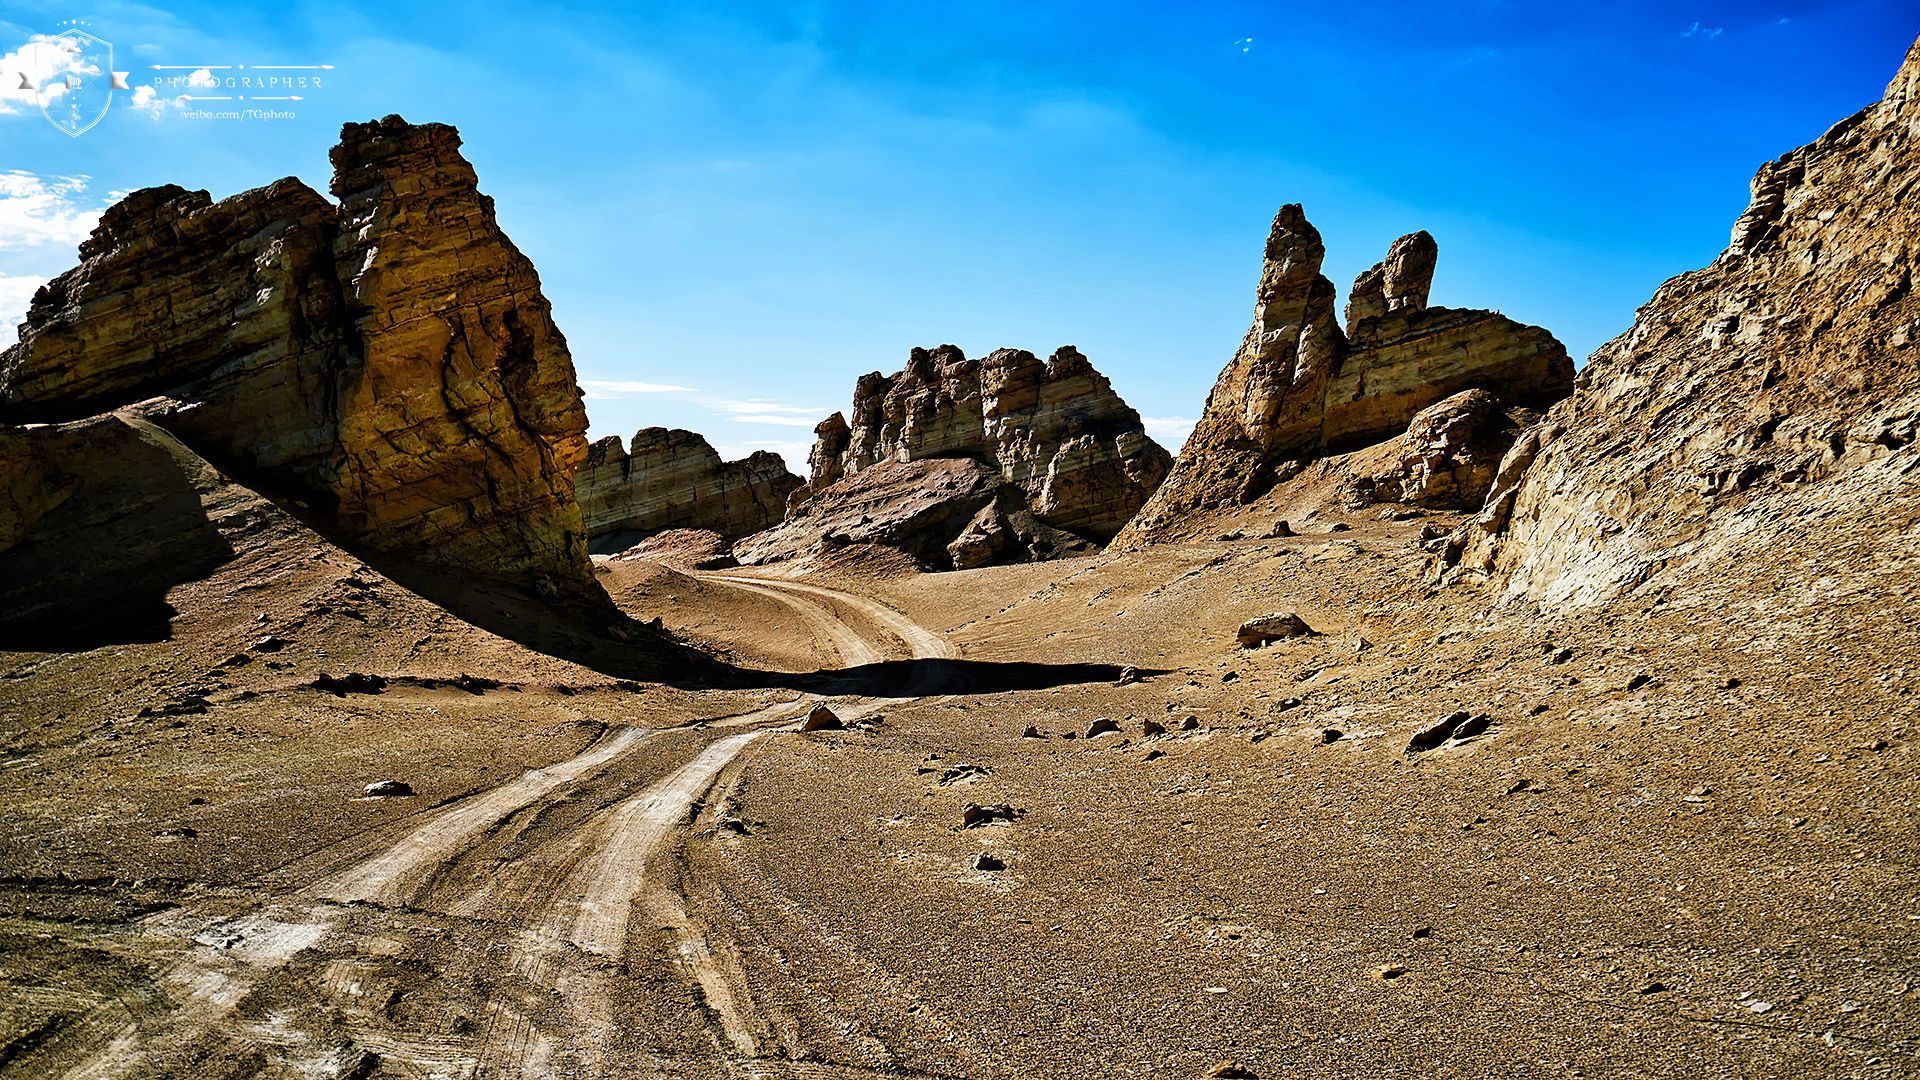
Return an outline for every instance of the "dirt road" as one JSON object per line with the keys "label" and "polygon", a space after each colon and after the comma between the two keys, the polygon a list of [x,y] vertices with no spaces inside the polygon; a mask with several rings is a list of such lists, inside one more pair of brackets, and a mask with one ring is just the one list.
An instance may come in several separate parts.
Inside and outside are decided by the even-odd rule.
{"label": "dirt road", "polygon": [[[162,993],[142,999],[102,995],[10,1052],[0,1071],[39,1076],[95,1077],[280,1073],[293,1076],[543,1077],[548,1076],[859,1076],[873,1073],[810,1062],[762,1014],[724,925],[714,925],[686,900],[679,856],[684,835],[719,776],[748,749],[827,699],[797,694],[793,699],[708,723],[664,730],[614,728],[581,753],[426,813],[383,849],[319,871],[296,889],[225,889],[154,916],[96,944],[130,964],[159,966]],[[950,655],[945,642],[879,603],[816,586],[717,576],[726,586],[777,599],[803,616],[844,665]],[[831,706],[849,721],[880,707],[882,700],[841,698]]]}

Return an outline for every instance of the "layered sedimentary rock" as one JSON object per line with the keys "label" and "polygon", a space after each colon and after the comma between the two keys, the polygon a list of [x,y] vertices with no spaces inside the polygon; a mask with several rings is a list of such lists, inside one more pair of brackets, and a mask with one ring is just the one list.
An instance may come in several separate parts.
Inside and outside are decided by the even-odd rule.
{"label": "layered sedimentary rock", "polygon": [[1728,247],[1711,265],[1668,280],[1640,310],[1632,327],[1597,351],[1580,374],[1574,395],[1550,411],[1509,453],[1479,518],[1436,546],[1454,573],[1492,573],[1513,599],[1550,607],[1600,603],[1631,587],[1659,588],[1701,560],[1733,561],[1793,530],[1857,520],[1910,485],[1920,416],[1920,301],[1912,291],[1920,224],[1920,43],[1914,45],[1882,99],[1758,170]]}
{"label": "layered sedimentary rock", "polygon": [[[786,559],[846,536],[902,549],[933,569],[966,568],[992,562],[1021,561],[1086,551],[1110,538],[1131,518],[1165,476],[1172,457],[1146,434],[1140,419],[1076,348],[1063,345],[1045,363],[1028,351],[1000,350],[974,361],[950,344],[931,350],[913,348],[906,368],[890,377],[873,372],[858,379],[850,419],[837,412],[817,426],[809,483],[789,498],[789,522],[742,545],[739,555],[746,562]],[[962,484],[951,469],[903,470],[891,467],[926,461],[968,461],[976,464]],[[924,505],[930,497],[946,508],[936,513]],[[919,492],[914,485],[923,481],[938,488]]]}
{"label": "layered sedimentary rock", "polygon": [[1038,560],[1093,551],[1094,545],[1082,538],[1047,525],[1027,509],[1022,492],[995,469],[971,457],[952,457],[880,462],[848,474],[827,489],[825,496],[796,504],[783,524],[743,540],[733,548],[736,559],[747,564],[777,562],[846,546],[864,544],[891,547],[913,557],[921,566],[933,570],[967,569],[995,562]]}
{"label": "layered sedimentary rock", "polygon": [[1381,469],[1361,472],[1354,480],[1356,490],[1370,501],[1404,503],[1437,509],[1470,510],[1479,508],[1491,490],[1500,463],[1521,430],[1539,416],[1530,410],[1506,408],[1491,392],[1477,389],[1454,395],[1416,414],[1401,437],[1388,444],[1394,451]]}
{"label": "layered sedimentary rock", "polygon": [[1563,346],[1547,331],[1515,322],[1493,312],[1425,306],[1437,253],[1432,237],[1419,232],[1396,240],[1386,259],[1358,277],[1351,292],[1344,332],[1335,314],[1336,289],[1319,271],[1324,254],[1322,239],[1296,203],[1278,212],[1267,240],[1253,323],[1234,358],[1221,373],[1198,424],[1165,482],[1119,539],[1122,544],[1181,535],[1199,512],[1251,502],[1314,459],[1367,446],[1400,435],[1419,412],[1467,389],[1487,390],[1507,406],[1544,408],[1570,393],[1574,372]]}
{"label": "layered sedimentary rock", "polygon": [[337,205],[292,178],[220,201],[173,186],[137,191],[109,210],[81,251],[83,262],[39,291],[20,330],[20,342],[0,355],[0,421],[10,424],[71,421],[159,395],[171,400],[144,414],[238,478],[286,500],[340,540],[460,569],[591,583],[571,473],[586,454],[585,419],[571,361],[531,264],[502,232],[451,127],[387,120],[346,126],[332,156]]}
{"label": "layered sedimentary rock", "polygon": [[589,538],[627,532],[648,533],[666,529],[710,530],[733,541],[776,524],[784,518],[787,495],[805,482],[787,471],[781,456],[761,450],[740,461],[724,462],[702,435],[684,430],[653,427],[636,432],[629,450],[616,435],[594,441],[575,477],[575,487]]}
{"label": "layered sedimentary rock", "polygon": [[930,351],[915,347],[904,370],[889,378],[876,372],[861,377],[856,387],[850,422],[836,413],[816,429],[818,440],[809,461],[814,475],[803,498],[818,498],[838,479],[880,463],[966,456],[981,461],[1020,489],[1031,512],[1047,525],[1102,540],[1111,537],[1152,493],[1169,467],[1171,456],[1147,435],[1139,418],[1074,346],[1062,346],[1045,363],[1024,350],[1000,350],[973,361],[951,344]]}

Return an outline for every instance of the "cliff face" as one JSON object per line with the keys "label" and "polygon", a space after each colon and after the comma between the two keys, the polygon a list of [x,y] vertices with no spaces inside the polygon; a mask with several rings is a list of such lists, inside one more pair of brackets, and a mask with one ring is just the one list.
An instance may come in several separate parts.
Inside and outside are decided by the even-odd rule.
{"label": "cliff face", "polygon": [[711,530],[731,541],[778,524],[784,518],[787,495],[805,482],[787,471],[781,456],[760,450],[741,461],[725,462],[701,435],[688,431],[655,427],[637,431],[629,451],[615,435],[593,442],[575,478],[575,487],[589,537],[629,530],[647,532],[669,529]]}
{"label": "cliff face", "polygon": [[0,354],[0,421],[10,424],[70,421],[162,395],[141,413],[238,478],[290,500],[340,540],[459,569],[590,584],[583,526],[570,477],[586,453],[586,421],[565,341],[553,323],[532,265],[500,230],[452,127],[387,120],[346,126],[332,154],[336,205],[292,178],[215,203],[206,194],[168,186],[136,192],[108,211],[81,251],[83,262],[38,293],[13,347]]}
{"label": "cliff face", "polygon": [[1166,481],[1118,540],[1123,544],[1182,536],[1200,512],[1251,502],[1312,460],[1384,441],[1405,432],[1416,415],[1449,397],[1478,388],[1507,406],[1543,408],[1570,392],[1574,371],[1562,345],[1545,330],[1517,323],[1493,312],[1425,306],[1438,249],[1424,231],[1399,238],[1383,261],[1359,276],[1351,290],[1344,331],[1335,316],[1336,289],[1319,271],[1325,250],[1320,237],[1296,203],[1281,207],[1267,241],[1253,322],[1234,358],[1221,373],[1198,423]]}
{"label": "cliff face", "polygon": [[1750,206],[1734,225],[1730,245],[1710,266],[1668,280],[1640,310],[1632,327],[1594,353],[1571,396],[1557,406],[1509,452],[1480,517],[1461,532],[1435,545],[1453,574],[1490,573],[1511,597],[1550,607],[1597,603],[1639,586],[1653,588],[1689,564],[1774,546],[1818,516],[1824,529],[1870,513],[1909,486],[1920,414],[1920,301],[1912,291],[1920,213],[1915,194],[1920,188],[1920,43],[1915,44],[1881,101],[1838,123],[1820,138],[1761,167],[1752,181]]}
{"label": "cliff face", "polygon": [[1060,348],[1045,363],[1026,350],[1000,350],[974,361],[951,344],[932,350],[914,349],[904,370],[889,378],[874,372],[859,379],[849,422],[836,414],[815,430],[819,439],[810,458],[814,477],[801,498],[819,498],[840,478],[883,462],[968,457],[981,461],[1018,488],[1035,518],[1051,527],[1104,541],[1117,532],[1154,491],[1169,467],[1171,456],[1145,433],[1138,414],[1113,392],[1110,385],[1072,345]]}

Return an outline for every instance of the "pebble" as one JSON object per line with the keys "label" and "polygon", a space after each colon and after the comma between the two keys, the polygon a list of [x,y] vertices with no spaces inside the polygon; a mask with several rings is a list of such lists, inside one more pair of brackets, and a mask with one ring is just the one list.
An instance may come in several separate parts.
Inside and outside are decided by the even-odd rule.
{"label": "pebble", "polygon": [[1006,869],[1006,865],[1004,861],[987,852],[981,852],[976,857],[973,864],[975,870],[984,871],[1002,871]]}

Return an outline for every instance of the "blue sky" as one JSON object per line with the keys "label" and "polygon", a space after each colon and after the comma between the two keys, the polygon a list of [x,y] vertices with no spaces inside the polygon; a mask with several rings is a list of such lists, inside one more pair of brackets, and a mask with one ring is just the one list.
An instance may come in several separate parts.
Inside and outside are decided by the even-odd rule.
{"label": "blue sky", "polygon": [[[596,437],[660,423],[704,432],[728,457],[773,448],[801,472],[813,423],[847,403],[859,373],[899,370],[911,346],[1081,348],[1174,449],[1246,327],[1266,226],[1278,204],[1300,201],[1327,241],[1326,272],[1342,290],[1401,233],[1427,228],[1441,246],[1433,303],[1494,309],[1553,330],[1579,358],[1624,328],[1661,280],[1710,261],[1724,245],[1754,168],[1877,98],[1920,27],[1911,2],[1807,3],[1076,3],[776,3],[541,6],[478,3],[42,4],[9,0],[0,10],[0,230],[0,331],[16,322],[34,285],[74,264],[74,246],[115,193],[170,182],[224,196],[294,174],[324,193],[339,124],[387,115],[455,124],[508,233],[534,261],[575,357]],[[76,139],[50,126],[10,72],[23,45],[76,19],[113,46],[132,83],[98,125]],[[158,74],[147,65],[332,64],[281,120],[201,119],[138,87]]]}

